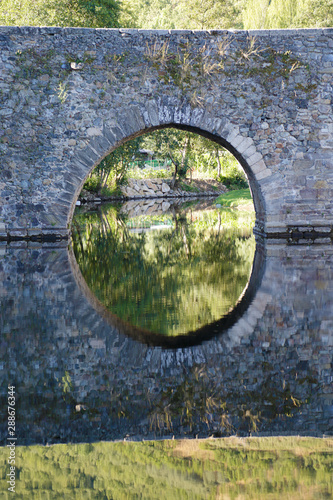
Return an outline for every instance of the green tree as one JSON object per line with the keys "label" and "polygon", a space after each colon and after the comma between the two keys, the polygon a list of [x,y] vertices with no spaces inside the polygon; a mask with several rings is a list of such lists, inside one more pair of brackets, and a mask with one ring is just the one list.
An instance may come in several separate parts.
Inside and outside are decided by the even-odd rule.
{"label": "green tree", "polygon": [[118,19],[120,11],[120,5],[114,0],[7,0],[3,0],[0,4],[0,24],[5,25],[20,25],[31,26],[90,27],[94,28],[101,27],[115,27],[119,26]]}
{"label": "green tree", "polygon": [[271,29],[324,27],[333,26],[333,0],[329,0],[325,2],[322,0],[247,0],[242,11],[242,18],[245,29]]}
{"label": "green tree", "polygon": [[139,150],[141,146],[143,139],[142,137],[138,137],[123,144],[116,149],[103,160],[100,163],[93,171],[92,175],[96,175],[99,179],[98,191],[101,190],[110,184],[117,186],[121,185],[124,181],[131,162]]}
{"label": "green tree", "polygon": [[174,168],[171,186],[174,187],[177,177],[185,177],[187,171],[190,167],[191,143],[194,134],[172,128],[154,132],[148,136],[146,136],[144,143],[146,148],[155,152],[155,156],[161,159],[169,160],[172,164]]}
{"label": "green tree", "polygon": [[[166,335],[176,335],[190,331],[219,319],[233,306],[247,283],[253,259],[255,243],[250,230],[225,227],[232,221],[236,223],[239,214],[228,210],[222,213],[218,211],[199,212],[191,209],[186,213],[177,208],[172,211],[172,217],[166,214],[162,216],[164,224],[167,216],[171,227],[162,231],[134,232],[130,231],[121,217],[113,208],[109,209],[102,206],[98,209],[99,225],[96,213],[86,213],[75,218],[72,235],[74,252],[82,273],[90,289],[109,311],[130,324]],[[132,219],[135,228],[145,226],[149,219],[145,216]],[[152,223],[157,223],[157,215]]]}
{"label": "green tree", "polygon": [[234,27],[241,28],[241,17],[240,0],[233,1],[229,0],[173,0],[169,1],[165,0],[123,0],[122,5],[121,23],[131,27],[147,29],[213,29]]}
{"label": "green tree", "polygon": [[234,1],[226,0],[180,0],[178,5],[182,15],[179,20],[178,28],[191,29],[218,29],[241,28],[241,8],[239,0]]}
{"label": "green tree", "polygon": [[298,12],[296,20],[297,22],[297,27],[311,27],[315,28],[324,27],[333,27],[333,0],[329,0],[325,1],[321,0],[308,0],[306,4],[305,8]]}
{"label": "green tree", "polygon": [[222,175],[227,177],[238,178],[242,178],[246,185],[244,172],[236,159],[232,154],[217,143],[198,134],[171,128],[155,132],[144,136],[143,143],[143,147],[154,151],[156,157],[171,161],[174,167],[173,177],[174,181],[178,177],[185,177],[189,171],[190,177],[193,171],[197,171],[204,174],[208,177],[220,178]]}
{"label": "green tree", "polygon": [[179,15],[178,2],[174,0],[123,0],[121,9],[120,22],[122,26],[146,29],[174,29],[177,27]]}

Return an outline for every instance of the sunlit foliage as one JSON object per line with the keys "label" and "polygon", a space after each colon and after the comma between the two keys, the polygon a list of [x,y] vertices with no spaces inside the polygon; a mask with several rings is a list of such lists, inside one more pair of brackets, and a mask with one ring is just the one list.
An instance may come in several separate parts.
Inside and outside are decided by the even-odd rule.
{"label": "sunlit foliage", "polygon": [[166,166],[162,175],[171,178],[170,186],[174,187],[177,181],[186,178],[201,177],[212,178],[220,181],[227,187],[232,189],[236,187],[241,188],[247,187],[248,183],[242,167],[231,153],[215,142],[194,133],[173,128],[169,128],[148,133],[142,136],[127,142],[110,153],[92,172],[84,185],[84,189],[104,195],[111,195],[122,183],[126,183],[127,178],[136,177],[137,173],[133,168],[134,164],[142,170],[142,177],[147,177],[145,173],[146,169],[150,177],[160,176],[160,170],[147,170],[147,163],[140,156],[140,151],[147,150],[152,152],[156,162]]}
{"label": "sunlit foliage", "polygon": [[181,0],[174,0],[170,2],[163,0],[124,0],[122,5],[121,24],[136,28],[153,29],[249,29],[298,28],[332,26],[333,22],[333,0],[324,1],[320,0],[243,0],[230,2],[229,0],[210,1],[194,0],[189,1]]}
{"label": "sunlit foliage", "polygon": [[83,27],[89,27],[93,28],[102,27],[117,27],[120,8],[120,4],[114,0],[41,0],[2,0],[0,4],[0,25],[38,26]]}
{"label": "sunlit foliage", "polygon": [[332,26],[333,22],[333,1],[324,2],[321,0],[247,0],[244,5],[242,16],[245,29],[273,29],[319,27]]}

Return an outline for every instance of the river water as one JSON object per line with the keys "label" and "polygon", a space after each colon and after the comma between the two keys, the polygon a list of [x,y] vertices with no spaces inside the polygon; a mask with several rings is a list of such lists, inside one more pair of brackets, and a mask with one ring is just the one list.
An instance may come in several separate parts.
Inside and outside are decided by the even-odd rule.
{"label": "river water", "polygon": [[[146,205],[144,213],[133,206],[84,209],[75,216],[71,243],[14,242],[0,247],[1,413],[6,409],[7,387],[14,384],[17,392],[17,437],[21,444],[87,441],[110,439],[160,437],[297,434],[322,436],[333,434],[332,352],[333,340],[333,245],[308,241],[288,242],[255,240],[251,230],[252,214],[195,205],[182,207],[165,202],[162,211]],[[6,417],[2,414],[1,437],[4,443],[7,435]]]}

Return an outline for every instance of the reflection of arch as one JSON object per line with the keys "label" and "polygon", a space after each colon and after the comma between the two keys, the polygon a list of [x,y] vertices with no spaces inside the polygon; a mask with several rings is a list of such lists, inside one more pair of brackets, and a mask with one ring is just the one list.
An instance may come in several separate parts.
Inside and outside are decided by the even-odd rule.
{"label": "reflection of arch", "polygon": [[69,225],[72,218],[76,200],[86,178],[95,166],[107,155],[123,143],[140,135],[160,128],[173,127],[198,133],[220,144],[231,152],[239,161],[248,177],[255,208],[257,220],[257,227],[264,228],[266,213],[266,205],[260,185],[261,180],[271,175],[271,171],[267,168],[261,155],[256,149],[253,140],[240,134],[239,127],[233,124],[225,118],[218,118],[212,113],[201,108],[192,109],[190,104],[180,104],[175,97],[148,101],[145,105],[137,104],[120,111],[112,127],[104,125],[103,129],[93,129],[94,135],[85,149],[76,153],[71,167],[76,178],[81,178],[72,199],[67,221]]}
{"label": "reflection of arch", "polygon": [[257,244],[250,279],[234,308],[220,319],[197,330],[184,335],[180,335],[173,337],[163,336],[129,324],[110,312],[95,296],[91,291],[84,279],[75,258],[72,248],[70,248],[69,255],[69,260],[77,283],[81,291],[91,305],[102,318],[113,328],[123,335],[150,346],[158,346],[168,349],[183,348],[198,345],[213,338],[225,333],[233,327],[238,330],[240,321],[249,308],[256,294],[258,287],[260,286],[265,267],[264,262],[264,252],[261,244]]}

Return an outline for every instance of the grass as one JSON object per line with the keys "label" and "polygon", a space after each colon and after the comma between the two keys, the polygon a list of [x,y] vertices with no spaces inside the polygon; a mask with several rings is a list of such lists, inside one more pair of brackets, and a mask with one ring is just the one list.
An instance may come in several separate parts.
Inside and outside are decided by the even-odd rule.
{"label": "grass", "polygon": [[226,193],[219,196],[215,201],[216,204],[219,204],[225,207],[231,207],[236,208],[243,207],[250,207],[254,210],[252,197],[249,189],[247,187],[246,189],[232,190]]}
{"label": "grass", "polygon": [[[284,498],[306,500],[332,498],[333,488],[332,475],[333,438],[324,439],[292,437],[244,438],[232,437],[223,439],[128,442],[86,444],[20,447],[16,448],[16,499],[56,499],[60,498],[83,499],[207,499],[241,499],[272,500]],[[4,447],[0,449],[1,476],[0,487],[4,499],[11,498],[12,493],[7,491],[6,481],[8,449]]]}
{"label": "grass", "polygon": [[182,190],[182,191],[189,192],[198,193],[200,192],[199,188],[193,185],[188,184],[185,182],[181,180],[178,180],[176,184],[176,188],[178,188]]}

